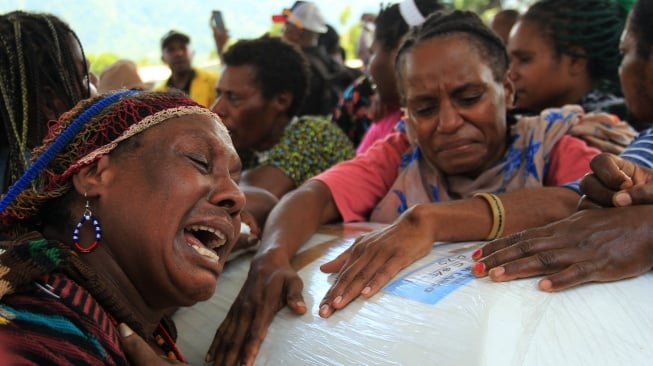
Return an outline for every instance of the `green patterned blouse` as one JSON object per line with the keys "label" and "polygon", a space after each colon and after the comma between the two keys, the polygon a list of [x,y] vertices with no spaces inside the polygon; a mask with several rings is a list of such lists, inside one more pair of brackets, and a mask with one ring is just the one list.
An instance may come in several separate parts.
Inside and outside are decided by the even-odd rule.
{"label": "green patterned blouse", "polygon": [[329,120],[321,116],[304,116],[293,119],[286,128],[282,137],[279,142],[269,150],[261,152],[252,151],[241,156],[244,171],[263,165],[272,165],[282,170],[298,186],[308,179],[320,173],[337,163],[354,157],[355,153],[352,143],[339,127]]}

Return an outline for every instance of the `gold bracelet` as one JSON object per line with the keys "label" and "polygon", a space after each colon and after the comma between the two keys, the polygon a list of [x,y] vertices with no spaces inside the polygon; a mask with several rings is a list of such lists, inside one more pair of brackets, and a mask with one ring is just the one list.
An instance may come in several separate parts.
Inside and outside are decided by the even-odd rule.
{"label": "gold bracelet", "polygon": [[505,222],[505,213],[503,205],[499,197],[495,195],[490,193],[483,192],[474,194],[473,197],[483,198],[489,204],[492,214],[493,218],[492,227],[486,239],[487,240],[493,240],[501,236],[504,228]]}

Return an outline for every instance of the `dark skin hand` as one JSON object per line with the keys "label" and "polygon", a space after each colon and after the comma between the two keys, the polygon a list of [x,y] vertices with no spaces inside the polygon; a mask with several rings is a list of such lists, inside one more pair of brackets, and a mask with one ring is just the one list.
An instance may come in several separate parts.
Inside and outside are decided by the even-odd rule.
{"label": "dark skin hand", "polygon": [[259,348],[265,337],[268,328],[278,310],[286,305],[296,314],[300,315],[305,313],[307,309],[302,296],[303,283],[295,270],[287,260],[275,260],[274,256],[257,255],[253,260],[250,269],[250,273],[238,296],[232,305],[225,319],[217,330],[205,360],[216,365],[234,365],[240,360],[241,365],[252,365]]}
{"label": "dark skin hand", "polygon": [[[321,223],[334,220],[337,216],[334,204],[330,202],[328,188],[319,182],[308,182],[303,190],[294,192],[284,197],[272,212],[264,230],[261,245],[251,264],[248,276],[238,295],[216,333],[205,360],[216,365],[231,365],[238,363],[245,365],[253,364],[261,344],[276,313],[284,306],[288,306],[291,311],[298,315],[304,314],[307,308],[302,295],[303,283],[292,263],[293,256],[301,246],[317,229]],[[288,222],[301,222],[303,225],[297,225],[287,232],[278,230],[278,226]]]}
{"label": "dark skin hand", "polygon": [[649,271],[653,268],[653,229],[646,220],[653,212],[653,183],[653,170],[641,166],[611,154],[605,153],[595,156],[590,165],[593,172],[582,179],[581,188],[586,194],[580,202],[579,207],[584,209],[567,218],[543,227],[527,230],[508,237],[491,242],[474,253],[474,259],[478,261],[472,272],[479,277],[489,276],[493,281],[507,281],[518,278],[546,275],[538,284],[540,289],[546,291],[557,291],[588,282],[606,282],[636,276]]}
{"label": "dark skin hand", "polygon": [[144,339],[134,332],[125,324],[121,323],[118,328],[120,335],[120,341],[124,352],[128,359],[130,364],[135,365],[181,365],[180,361],[170,359],[162,355],[158,355],[154,350]]}
{"label": "dark skin hand", "polygon": [[619,154],[624,151],[624,147],[608,141],[588,135],[577,136],[581,138],[590,146],[595,147],[604,152],[615,154]]}
{"label": "dark skin hand", "polygon": [[223,59],[223,55],[225,46],[229,39],[229,34],[228,30],[222,30],[213,25],[212,18],[209,21],[212,31],[216,47],[217,53],[222,64]]}
{"label": "dark skin hand", "polygon": [[434,240],[429,225],[420,225],[419,215],[413,215],[416,206],[407,211],[397,220],[395,224],[359,237],[353,245],[333,260],[324,264],[320,268],[324,273],[339,273],[337,280],[324,297],[320,304],[319,316],[327,318],[335,311],[343,308],[360,295],[366,298],[373,296],[398,273],[413,262],[429,253],[432,249]]}
{"label": "dark skin hand", "polygon": [[581,182],[581,189],[586,195],[585,199],[603,207],[609,207],[613,206],[620,207],[642,204],[653,204],[653,170],[639,165],[611,154],[603,153],[593,158],[590,164],[593,173],[586,175]]}
{"label": "dark skin hand", "polygon": [[[484,200],[477,198],[415,205],[402,214],[393,224],[359,238],[351,247],[332,261],[321,265],[321,271],[338,274],[337,279],[320,303],[319,316],[329,317],[336,311],[343,308],[359,295],[366,299],[374,295],[403,269],[430,252],[435,241],[457,241],[480,240],[486,236],[491,225],[491,215],[489,207]],[[514,233],[526,227],[538,226],[568,216],[574,209],[579,196],[568,189],[556,187],[543,187],[534,192],[526,189],[500,195],[505,208],[507,225],[503,232],[507,234]],[[531,206],[540,206],[549,202],[556,202],[547,205],[546,209],[538,210]]]}
{"label": "dark skin hand", "polygon": [[604,282],[618,280],[639,275],[649,271],[653,268],[653,227],[641,223],[653,215],[653,206],[647,205],[629,207],[596,209],[579,211],[567,218],[543,227],[527,230],[508,237],[491,242],[474,253],[474,257],[478,262],[474,267],[473,273],[478,277],[489,276],[491,280],[501,282],[533,276],[546,275],[537,285],[542,291],[558,291],[589,282]]}

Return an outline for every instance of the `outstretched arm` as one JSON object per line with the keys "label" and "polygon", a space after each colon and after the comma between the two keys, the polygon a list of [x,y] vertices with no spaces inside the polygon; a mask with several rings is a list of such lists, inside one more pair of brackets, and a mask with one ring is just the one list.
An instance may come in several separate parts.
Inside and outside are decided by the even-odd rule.
{"label": "outstretched arm", "polygon": [[[417,205],[405,212],[392,225],[361,237],[345,252],[332,261],[324,264],[321,268],[324,272],[334,273],[338,271],[338,278],[321,302],[319,315],[327,318],[335,311],[344,307],[360,295],[366,298],[373,296],[401,270],[429,252],[434,241],[459,241],[484,240],[491,230],[493,216],[489,206],[485,200],[477,198],[446,202]],[[499,195],[505,210],[505,227],[503,234],[511,234],[524,229],[542,225],[563,218],[574,212],[579,198],[578,194],[570,189],[559,187],[544,187],[533,189],[526,189]]]}
{"label": "outstretched arm", "polygon": [[588,282],[597,281],[601,282],[612,281],[635,276],[650,271],[653,266],[653,228],[648,221],[653,213],[653,205],[641,205],[628,207],[586,210],[580,211],[567,218],[546,226],[521,232],[515,235],[491,242],[475,253],[475,259],[479,261],[474,268],[474,275],[481,277],[488,275],[493,281],[501,282],[520,278],[547,275],[537,284],[542,291],[557,291]]}
{"label": "outstretched arm", "polygon": [[216,48],[217,54],[220,60],[221,64],[223,64],[223,58],[224,50],[225,46],[229,39],[229,34],[228,30],[224,29],[224,30],[219,28],[214,25],[212,21],[210,21],[210,24]]}
{"label": "outstretched arm", "polygon": [[264,227],[268,216],[274,207],[285,194],[296,188],[295,183],[279,168],[269,165],[265,165],[244,171],[241,178],[240,186],[246,197],[246,203],[245,210],[251,213],[259,227]]}
{"label": "outstretched arm", "polygon": [[275,313],[286,305],[296,314],[302,314],[307,310],[301,293],[303,284],[292,265],[291,259],[305,241],[309,239],[321,224],[337,219],[339,215],[331,198],[331,193],[325,185],[318,181],[309,181],[301,187],[285,196],[271,212],[265,227],[260,248],[254,258],[246,281],[224,320],[217,331],[206,358],[207,362],[213,361],[215,365],[240,363],[246,365],[252,365]]}
{"label": "outstretched arm", "polygon": [[653,265],[653,249],[650,238],[653,230],[647,221],[653,211],[653,170],[611,154],[604,153],[596,156],[591,163],[592,173],[585,176],[581,183],[581,188],[586,195],[581,202],[580,208],[617,207],[613,208],[586,209],[560,221],[541,228],[524,231],[510,237],[491,242],[474,254],[478,262],[474,268],[474,274],[480,277],[488,275],[493,281],[507,281],[512,279],[542,275],[549,275],[539,282],[539,288],[545,291],[557,291],[590,281],[611,281],[638,275],[651,269]]}

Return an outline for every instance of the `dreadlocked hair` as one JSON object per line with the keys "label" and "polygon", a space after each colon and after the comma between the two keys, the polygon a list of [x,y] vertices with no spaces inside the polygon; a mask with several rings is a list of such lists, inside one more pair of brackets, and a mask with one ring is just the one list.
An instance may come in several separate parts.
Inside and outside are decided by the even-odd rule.
{"label": "dreadlocked hair", "polygon": [[[382,7],[375,21],[375,25],[374,38],[380,42],[386,50],[392,50],[398,47],[402,39],[409,30],[409,26],[403,18],[400,12],[398,3],[396,3],[385,7]],[[426,18],[431,13],[444,9],[444,6],[436,0],[413,0],[420,13]]]}
{"label": "dreadlocked hair", "polygon": [[[477,14],[470,11],[454,10],[436,12],[427,17],[424,23],[412,29],[399,49],[396,57],[395,70],[398,77],[398,85],[402,85],[403,69],[403,61],[407,53],[418,44],[436,37],[444,37],[452,35],[465,35],[471,46],[480,53],[482,59],[486,60],[492,71],[496,81],[500,82],[506,74],[509,64],[509,58],[503,42],[499,36],[484,24]],[[405,99],[405,93],[400,86],[401,99]]]}
{"label": "dreadlocked hair", "polygon": [[[67,224],[71,216],[68,212],[65,203],[68,193],[73,191],[71,177],[83,167],[99,159],[101,154],[92,160],[80,163],[80,159],[99,148],[110,144],[131,126],[137,124],[146,117],[170,108],[188,106],[200,106],[183,93],[178,91],[167,92],[140,92],[130,95],[124,95],[117,101],[100,110],[87,121],[73,138],[39,173],[36,179],[35,188],[23,190],[1,214],[2,223],[7,226],[5,234],[15,236],[31,230],[38,230],[44,223]],[[107,96],[102,95],[90,99],[82,100],[71,110],[49,124],[49,130],[41,146],[33,150],[33,160],[37,160],[62,134],[71,123]],[[129,146],[137,146],[138,135],[118,144],[117,149]]]}
{"label": "dreadlocked hair", "polygon": [[540,0],[531,6],[521,18],[521,22],[531,22],[539,26],[544,36],[552,41],[556,55],[560,56],[564,54],[587,59],[589,76],[595,81],[599,89],[613,93],[620,94],[620,85],[618,77],[618,67],[621,61],[621,56],[619,50],[620,37],[624,27],[627,15],[627,9],[615,0]]}
{"label": "dreadlocked hair", "polygon": [[[42,13],[30,13],[19,11],[0,14],[0,95],[2,107],[0,107],[0,143],[9,146],[9,165],[7,181],[11,182],[20,177],[29,164],[28,158],[29,150],[40,144],[46,132],[46,117],[42,111],[46,107],[54,111],[57,117],[61,113],[70,109],[80,100],[89,97],[88,70],[85,62],[81,75],[77,67],[74,47],[79,47],[84,58],[83,50],[78,38],[68,25],[54,15]],[[63,103],[58,109],[52,102],[55,96]],[[6,182],[0,182],[4,191]]]}
{"label": "dreadlocked hair", "polygon": [[628,25],[629,29],[635,36],[637,45],[636,44],[637,54],[643,59],[648,61],[653,43],[653,16],[653,1],[647,0],[639,0],[634,5],[630,14]]}

